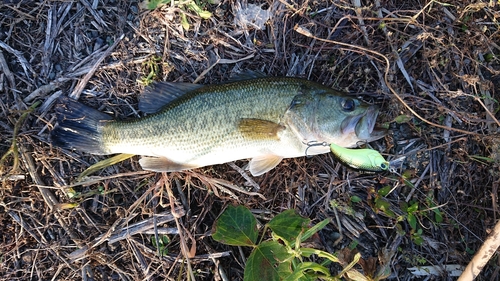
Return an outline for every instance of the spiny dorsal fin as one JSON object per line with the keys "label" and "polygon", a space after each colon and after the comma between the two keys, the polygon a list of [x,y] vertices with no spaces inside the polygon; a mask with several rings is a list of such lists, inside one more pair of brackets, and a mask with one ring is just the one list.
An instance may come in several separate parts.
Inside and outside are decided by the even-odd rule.
{"label": "spiny dorsal fin", "polygon": [[244,118],[239,121],[238,127],[239,131],[246,137],[250,139],[272,139],[279,140],[278,133],[285,129],[285,127],[281,125],[271,121],[253,118]]}
{"label": "spiny dorsal fin", "polygon": [[262,78],[267,77],[264,72],[253,70],[244,70],[233,77],[231,77],[228,81],[229,83],[233,82],[242,81],[259,78]]}
{"label": "spiny dorsal fin", "polygon": [[185,94],[192,91],[204,86],[202,85],[188,83],[160,82],[155,82],[152,86],[146,88],[143,94],[139,98],[139,108],[142,112],[150,114],[156,112],[164,106],[179,98]]}
{"label": "spiny dorsal fin", "polygon": [[275,167],[280,163],[283,158],[283,157],[275,155],[269,154],[271,155],[266,155],[254,157],[249,163],[249,169],[252,175],[254,176],[258,176],[263,174],[269,171]]}

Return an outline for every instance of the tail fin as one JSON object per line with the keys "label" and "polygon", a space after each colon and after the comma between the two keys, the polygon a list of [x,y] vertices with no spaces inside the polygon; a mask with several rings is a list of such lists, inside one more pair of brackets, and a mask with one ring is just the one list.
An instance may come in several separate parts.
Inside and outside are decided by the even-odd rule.
{"label": "tail fin", "polygon": [[84,105],[67,97],[61,97],[56,105],[57,121],[55,128],[51,131],[51,141],[53,145],[68,149],[74,149],[94,154],[109,154],[103,144],[101,131],[106,121],[112,120],[111,116]]}

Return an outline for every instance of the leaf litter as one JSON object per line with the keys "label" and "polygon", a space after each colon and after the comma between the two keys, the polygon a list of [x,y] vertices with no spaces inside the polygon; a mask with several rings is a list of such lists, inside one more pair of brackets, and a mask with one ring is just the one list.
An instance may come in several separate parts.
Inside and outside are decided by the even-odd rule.
{"label": "leaf litter", "polygon": [[[357,3],[346,1],[254,1],[222,0],[217,3],[200,2],[198,6],[213,14],[208,20],[173,5],[164,5],[154,10],[143,10],[137,1],[83,1],[0,1],[0,20],[0,154],[6,156],[0,168],[0,238],[2,280],[55,279],[143,280],[154,279],[242,280],[245,260],[249,254],[216,242],[210,236],[213,223],[228,204],[242,204],[259,214],[257,224],[264,224],[283,210],[294,209],[312,221],[333,220],[320,233],[320,246],[330,253],[353,252],[345,257],[348,265],[357,251],[365,262],[358,262],[355,268],[393,280],[413,280],[416,268],[432,268],[436,279],[449,280],[470,261],[500,217],[498,209],[499,161],[498,91],[500,84],[498,2],[476,4],[454,1],[445,4],[431,0],[425,5],[418,1]],[[137,97],[145,87],[136,81],[149,76],[146,61],[156,61],[159,70],[155,79],[206,84],[222,82],[244,69],[258,70],[273,76],[301,76],[350,93],[382,107],[381,123],[388,122],[391,134],[371,145],[390,160],[405,157],[397,173],[365,174],[342,166],[330,155],[289,159],[265,175],[250,180],[228,164],[165,175],[140,171],[137,156],[98,171],[82,183],[75,182],[81,173],[104,157],[61,150],[50,145],[48,134],[56,122],[52,104],[58,95],[78,97],[81,102],[119,118],[137,117]],[[499,278],[497,254],[480,274],[483,281]],[[160,241],[162,235],[169,235],[168,251],[161,255],[151,240]],[[402,207],[401,202],[420,207],[410,213]],[[27,110],[39,101],[43,105],[26,115]],[[17,156],[8,155],[14,138]],[[337,264],[329,269],[337,273],[343,271]],[[241,24],[243,14],[249,15],[245,24]],[[245,161],[237,161],[236,167],[244,167]]]}

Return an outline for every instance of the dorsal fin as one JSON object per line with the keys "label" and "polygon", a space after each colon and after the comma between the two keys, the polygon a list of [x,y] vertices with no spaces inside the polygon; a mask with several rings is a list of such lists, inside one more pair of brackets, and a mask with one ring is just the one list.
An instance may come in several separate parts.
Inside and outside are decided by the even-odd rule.
{"label": "dorsal fin", "polygon": [[139,98],[139,108],[142,112],[150,114],[156,112],[164,106],[168,104],[182,96],[186,93],[190,92],[199,88],[203,86],[198,84],[170,82],[156,82],[151,86],[146,88],[143,94]]}
{"label": "dorsal fin", "polygon": [[264,72],[253,70],[243,70],[243,71],[234,76],[229,79],[228,83],[240,81],[250,80],[251,79],[262,78],[267,77]]}

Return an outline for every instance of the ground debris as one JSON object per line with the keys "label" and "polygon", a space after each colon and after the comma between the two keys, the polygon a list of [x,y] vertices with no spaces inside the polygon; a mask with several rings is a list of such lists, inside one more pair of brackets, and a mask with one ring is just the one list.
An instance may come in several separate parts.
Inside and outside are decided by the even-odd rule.
{"label": "ground debris", "polygon": [[[285,209],[296,209],[314,222],[332,218],[313,244],[344,257],[347,264],[354,253],[361,253],[361,261],[354,268],[369,276],[375,275],[392,280],[415,280],[415,275],[434,274],[440,280],[452,280],[467,263],[500,217],[498,205],[500,174],[499,122],[500,56],[497,4],[459,2],[377,1],[372,5],[348,1],[242,1],[238,0],[196,1],[213,16],[205,20],[186,9],[169,4],[153,10],[140,10],[138,1],[107,0],[99,1],[30,1],[0,0],[0,158],[8,153],[14,138],[18,149],[2,162],[0,201],[0,280],[77,280],[92,277],[97,280],[184,280],[195,274],[197,280],[242,280],[246,251],[216,243],[210,236],[213,223],[229,203],[245,205],[257,216],[259,227]],[[331,155],[286,159],[275,169],[255,179],[245,172],[245,161],[182,172],[163,174],[141,171],[137,156],[99,171],[80,182],[75,181],[83,171],[105,157],[52,148],[48,135],[56,121],[52,105],[59,96],[71,96],[101,111],[123,119],[139,116],[138,96],[149,81],[171,81],[206,84],[219,83],[248,68],[272,76],[299,76],[348,92],[382,108],[380,120],[392,133],[371,145],[389,160],[401,159],[395,173],[365,174],[340,165]],[[482,281],[498,278],[498,255],[481,272]],[[329,268],[334,275],[343,269],[337,264]],[[38,102],[42,106],[25,115],[26,110]],[[189,24],[189,29],[182,28],[183,17]],[[395,92],[407,106],[395,98]]]}

